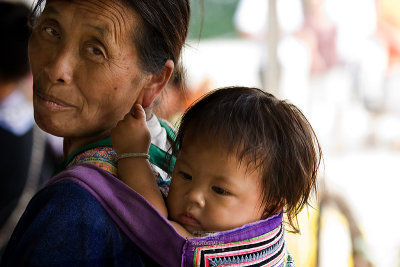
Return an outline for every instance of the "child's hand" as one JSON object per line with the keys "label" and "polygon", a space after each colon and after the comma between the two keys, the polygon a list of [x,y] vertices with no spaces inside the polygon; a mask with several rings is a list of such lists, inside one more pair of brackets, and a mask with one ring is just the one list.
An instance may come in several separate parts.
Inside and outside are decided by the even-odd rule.
{"label": "child's hand", "polygon": [[129,113],[125,115],[124,119],[118,122],[115,128],[111,130],[111,140],[114,148],[117,154],[128,153],[148,153],[150,145],[151,139],[150,133],[147,127],[146,120],[146,116],[144,110],[140,104],[135,104],[132,109]]}

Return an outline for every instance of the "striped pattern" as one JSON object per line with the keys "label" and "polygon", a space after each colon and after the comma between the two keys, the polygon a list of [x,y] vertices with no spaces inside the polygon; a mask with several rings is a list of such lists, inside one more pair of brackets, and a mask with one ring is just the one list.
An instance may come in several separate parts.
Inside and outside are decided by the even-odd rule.
{"label": "striped pattern", "polygon": [[219,266],[283,266],[286,260],[287,255],[285,247],[284,236],[284,230],[282,224],[273,230],[263,235],[253,238],[237,242],[221,244],[216,244],[209,246],[198,247],[195,251],[194,266],[198,267]]}

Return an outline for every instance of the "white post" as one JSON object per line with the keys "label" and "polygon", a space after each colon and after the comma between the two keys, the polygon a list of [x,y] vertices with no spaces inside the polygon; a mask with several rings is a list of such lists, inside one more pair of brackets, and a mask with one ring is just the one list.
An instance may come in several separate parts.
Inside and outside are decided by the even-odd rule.
{"label": "white post", "polygon": [[277,0],[269,0],[268,19],[268,33],[266,38],[267,50],[267,58],[266,67],[263,74],[264,80],[264,90],[269,92],[273,94],[277,97],[279,97],[280,66],[278,60],[277,52],[279,37],[279,33],[276,8],[277,4]]}

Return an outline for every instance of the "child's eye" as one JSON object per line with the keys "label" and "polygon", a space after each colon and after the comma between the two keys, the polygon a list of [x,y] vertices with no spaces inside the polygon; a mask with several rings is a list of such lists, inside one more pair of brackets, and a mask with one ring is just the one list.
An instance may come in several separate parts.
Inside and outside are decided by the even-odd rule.
{"label": "child's eye", "polygon": [[192,176],[182,171],[179,171],[179,173],[182,177],[183,179],[188,180],[192,180]]}
{"label": "child's eye", "polygon": [[223,195],[229,195],[230,193],[226,190],[222,188],[215,186],[214,187],[213,185],[212,190],[218,194]]}

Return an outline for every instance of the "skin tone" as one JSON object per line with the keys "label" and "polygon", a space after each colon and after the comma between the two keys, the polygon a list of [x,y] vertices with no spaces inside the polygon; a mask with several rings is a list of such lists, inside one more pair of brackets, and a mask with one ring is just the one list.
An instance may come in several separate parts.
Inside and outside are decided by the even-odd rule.
{"label": "skin tone", "polygon": [[[259,169],[250,168],[243,162],[239,162],[237,156],[226,154],[226,149],[214,144],[205,138],[194,138],[189,131],[184,138],[181,151],[177,158],[166,206],[155,181],[148,161],[143,158],[128,158],[120,160],[118,164],[119,178],[144,197],[163,215],[168,218],[181,236],[192,237],[197,233],[229,230],[262,219],[263,215],[261,176]],[[143,152],[147,153],[149,145],[149,134],[146,128],[144,110],[137,104],[134,108],[134,115],[129,114],[112,130],[111,137],[117,154],[133,152]],[[133,136],[126,134],[134,130],[137,134]]]}
{"label": "skin tone", "polygon": [[44,10],[34,28],[29,43],[29,54],[33,78],[33,99],[35,119],[38,125],[45,131],[54,135],[64,137],[64,154],[67,155],[76,149],[82,146],[109,136],[111,130],[116,124],[130,109],[133,103],[139,103],[145,107],[149,106],[165,86],[171,75],[174,65],[172,61],[168,60],[160,72],[154,74],[146,73],[139,67],[138,55],[133,42],[133,30],[139,22],[139,17],[129,8],[116,1],[107,0],[103,1],[92,0],[78,1],[57,1],[47,1]]}

